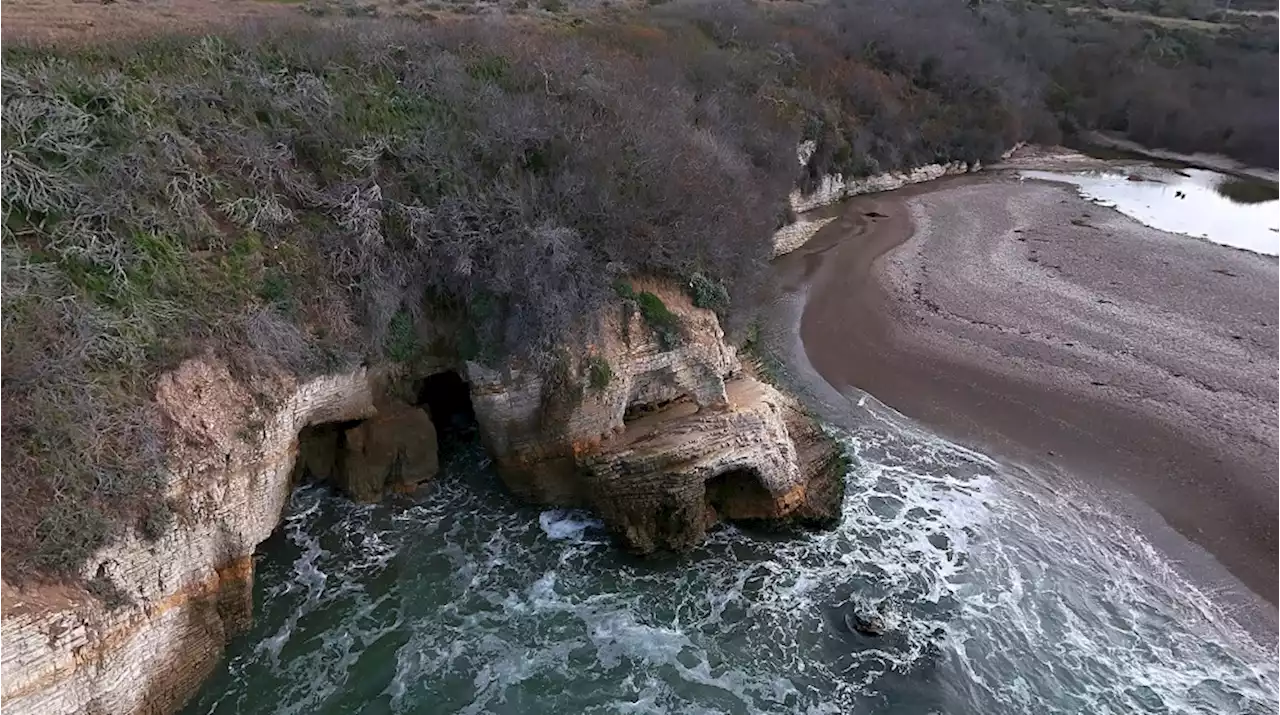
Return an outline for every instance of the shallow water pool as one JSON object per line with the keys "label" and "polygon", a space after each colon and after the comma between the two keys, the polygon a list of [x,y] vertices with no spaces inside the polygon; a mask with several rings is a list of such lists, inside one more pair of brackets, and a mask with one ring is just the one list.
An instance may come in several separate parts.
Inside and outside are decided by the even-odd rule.
{"label": "shallow water pool", "polygon": [[1248,187],[1260,190],[1242,190],[1241,180],[1212,171],[1197,169],[1174,170],[1151,167],[1139,167],[1130,172],[1084,172],[1022,171],[1018,174],[1024,178],[1074,184],[1083,197],[1117,210],[1145,224],[1161,230],[1209,240],[1215,243],[1273,256],[1280,255],[1280,203],[1274,197],[1273,185],[1250,182]]}

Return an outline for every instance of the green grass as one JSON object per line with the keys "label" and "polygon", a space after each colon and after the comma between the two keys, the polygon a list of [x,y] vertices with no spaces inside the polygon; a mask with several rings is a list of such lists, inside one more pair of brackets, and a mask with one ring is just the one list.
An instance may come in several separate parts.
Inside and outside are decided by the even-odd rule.
{"label": "green grass", "polygon": [[392,317],[387,333],[387,344],[386,353],[388,358],[396,362],[407,363],[419,354],[420,348],[413,322],[412,316],[407,311],[399,311]]}
{"label": "green grass", "polygon": [[588,377],[588,383],[591,389],[600,392],[608,388],[612,380],[613,373],[608,361],[604,357],[596,355],[590,355],[586,361]]}
{"label": "green grass", "polygon": [[641,315],[646,323],[657,337],[662,348],[668,350],[672,349],[679,344],[681,337],[679,317],[669,310],[663,301],[656,295],[647,291],[636,294],[636,301]]}

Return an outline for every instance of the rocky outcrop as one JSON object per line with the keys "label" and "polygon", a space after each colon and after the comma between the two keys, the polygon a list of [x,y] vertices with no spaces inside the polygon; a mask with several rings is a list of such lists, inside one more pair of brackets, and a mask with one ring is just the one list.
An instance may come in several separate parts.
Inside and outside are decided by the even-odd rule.
{"label": "rocky outcrop", "polygon": [[791,193],[789,200],[792,211],[798,216],[797,220],[777,230],[774,235],[774,257],[779,256],[795,250],[807,243],[819,230],[832,221],[835,217],[808,217],[803,214],[840,202],[853,196],[897,189],[908,185],[981,170],[980,163],[951,162],[944,164],[930,164],[902,172],[888,172],[859,179],[847,179],[839,174],[824,176],[813,191],[803,194],[798,188]]}
{"label": "rocky outcrop", "polygon": [[[790,209],[800,218],[777,230],[774,236],[774,255],[778,256],[795,250],[805,244],[824,226],[832,221],[831,217],[813,218],[802,215],[857,195],[891,190],[944,177],[979,171],[982,167],[980,162],[955,162],[929,164],[905,171],[887,172],[860,178],[847,178],[840,174],[823,176],[817,187],[808,192],[793,190],[789,197]],[[814,141],[805,141],[797,149],[797,158],[802,167],[807,165],[815,149]],[[1005,159],[1022,144],[1018,144],[1003,155]]]}
{"label": "rocky outcrop", "polygon": [[724,337],[714,312],[695,308],[681,291],[653,283],[634,286],[657,294],[686,328],[680,345],[665,347],[639,314],[626,315],[601,332],[605,337],[586,362],[601,361],[611,366],[610,384],[589,392],[557,421],[558,431],[545,429],[546,384],[534,377],[504,381],[500,374],[469,365],[476,415],[508,488],[532,503],[589,508],[599,514],[625,547],[643,554],[658,549],[685,550],[701,542],[706,528],[720,519],[824,523],[837,519],[844,472],[834,463],[840,453],[788,397],[747,375]]}
{"label": "rocky outcrop", "polygon": [[100,553],[83,571],[86,581],[108,585],[121,603],[110,608],[81,589],[68,587],[4,588],[0,676],[4,713],[50,715],[78,713],[171,713],[193,694],[215,666],[229,637],[249,626],[252,612],[253,551],[275,529],[289,494],[299,431],[308,425],[374,417],[378,378],[364,369],[301,383],[286,375],[268,375],[247,384],[234,378],[222,361],[209,357],[188,361],[160,380],[156,405],[172,426],[168,493],[179,509],[176,525],[153,542],[131,533]]}
{"label": "rocky outcrop", "polygon": [[795,250],[807,243],[820,230],[829,223],[835,220],[835,217],[812,218],[801,218],[777,230],[774,235],[774,256],[780,256]]}
{"label": "rocky outcrop", "polygon": [[824,176],[813,191],[806,193],[794,190],[789,198],[792,210],[799,214],[832,204],[853,196],[897,189],[907,185],[925,182],[944,177],[979,171],[981,163],[954,162],[930,164],[899,172],[887,172],[856,179],[845,177],[839,174]]}
{"label": "rocky outcrop", "polygon": [[[294,481],[304,476],[328,481],[361,500],[430,480],[437,470],[436,431],[426,411],[393,399],[406,380],[364,369],[302,382],[285,373],[237,377],[215,356],[189,360],[160,380],[155,407],[171,427],[167,495],[178,507],[175,527],[153,541],[132,533],[98,553],[82,574],[85,580],[114,593],[110,607],[81,587],[45,586],[20,589],[4,584],[0,687],[5,715],[172,713],[192,695],[215,666],[229,638],[248,627],[252,614],[253,552],[277,526]],[[664,283],[636,281],[634,289],[656,295],[679,322],[679,337],[657,333],[636,308],[602,314],[597,343],[585,345],[556,386],[514,365],[498,371],[473,363],[464,367],[480,433],[512,492],[533,503],[584,506],[598,511],[625,546],[637,551],[690,548],[717,519],[826,523],[838,517],[843,470],[840,452],[789,399],[744,373],[713,312],[693,307],[682,290]]]}
{"label": "rocky outcrop", "polygon": [[[714,312],[694,308],[682,291],[663,284],[638,282],[635,290],[652,292],[680,319],[682,337],[677,345],[666,347],[638,312],[602,316],[601,342],[587,346],[575,382],[582,387],[579,395],[556,394],[541,376],[514,368],[499,372],[471,362],[467,366],[473,405],[484,444],[496,460],[508,489],[532,503],[583,506],[588,504],[579,466],[582,457],[599,451],[606,440],[623,431],[628,408],[651,407],[683,398],[702,408],[726,405],[725,377],[742,369],[733,348],[727,345]],[[607,369],[608,379],[591,386],[592,365]]]}
{"label": "rocky outcrop", "polygon": [[630,550],[646,553],[662,548],[681,551],[700,544],[708,527],[720,520],[778,522],[792,520],[819,524],[838,517],[841,476],[826,470],[829,453],[814,452],[802,460],[788,427],[788,419],[801,420],[794,405],[775,389],[746,375],[728,382],[728,402],[718,410],[698,409],[689,403],[668,407],[628,424],[624,432],[597,455],[586,459],[589,504]]}

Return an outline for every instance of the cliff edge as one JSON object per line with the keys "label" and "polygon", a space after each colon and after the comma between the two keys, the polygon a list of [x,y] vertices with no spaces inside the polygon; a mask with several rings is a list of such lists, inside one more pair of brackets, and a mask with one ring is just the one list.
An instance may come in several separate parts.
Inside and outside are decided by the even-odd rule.
{"label": "cliff edge", "polygon": [[[355,498],[372,499],[387,491],[407,490],[436,477],[436,432],[424,407],[405,402],[403,384],[422,378],[398,368],[366,369],[300,381],[283,371],[238,377],[214,354],[185,361],[159,381],[154,406],[170,424],[166,495],[177,507],[174,527],[158,535],[134,534],[98,552],[83,569],[88,589],[62,585],[4,586],[2,702],[7,714],[172,713],[194,694],[217,663],[228,640],[251,623],[255,548],[275,530],[292,487],[302,478],[323,479]],[[636,282],[636,287],[660,300],[678,320],[678,336],[655,330],[637,310],[603,314],[602,343],[586,347],[556,400],[544,379],[510,365],[497,370],[472,362],[430,361],[426,373],[457,371],[465,378],[482,439],[512,493],[531,503],[589,508],[598,513],[623,546],[637,552],[689,549],[700,542],[708,527],[722,519],[827,524],[837,519],[843,474],[841,453],[790,399],[745,373],[712,311],[694,307],[681,290],[656,282]]]}

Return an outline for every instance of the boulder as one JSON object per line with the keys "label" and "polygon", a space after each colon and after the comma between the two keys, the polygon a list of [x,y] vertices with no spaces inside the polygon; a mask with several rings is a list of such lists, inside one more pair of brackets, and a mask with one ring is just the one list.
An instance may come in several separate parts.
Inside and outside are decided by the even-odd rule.
{"label": "boulder", "polygon": [[410,489],[435,477],[439,469],[436,431],[428,414],[422,409],[401,403],[380,407],[377,415],[344,431],[339,467],[332,477],[333,483],[354,499],[361,501],[378,501],[388,490],[401,491]]}
{"label": "boulder", "polygon": [[719,521],[753,521],[776,525],[788,522],[825,524],[837,518],[842,490],[832,484],[843,481],[843,473],[828,469],[822,450],[811,450],[811,460],[802,457],[786,426],[795,405],[772,387],[745,375],[727,383],[727,405],[717,410],[697,410],[690,404],[676,404],[628,424],[625,431],[585,461],[588,506],[599,514],[627,550],[644,554],[659,550],[684,551],[700,545],[707,529]]}

